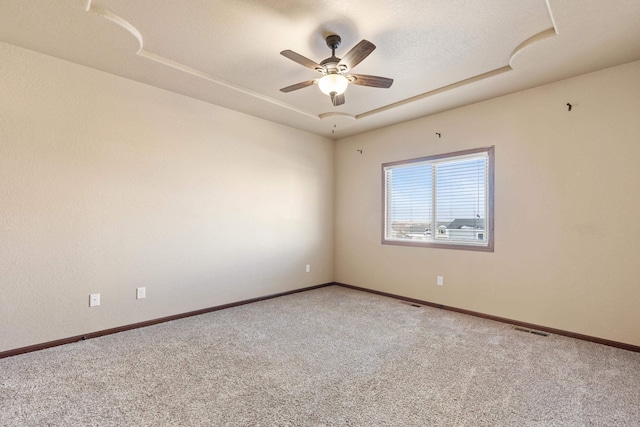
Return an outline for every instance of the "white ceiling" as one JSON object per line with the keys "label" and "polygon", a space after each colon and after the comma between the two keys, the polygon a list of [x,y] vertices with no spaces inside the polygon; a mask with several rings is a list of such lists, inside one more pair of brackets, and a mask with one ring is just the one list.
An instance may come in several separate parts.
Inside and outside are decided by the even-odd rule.
{"label": "white ceiling", "polygon": [[[269,120],[332,138],[344,137],[592,71],[640,59],[640,0],[384,0],[0,0],[0,40]],[[376,50],[355,68],[354,72],[394,78],[389,90],[351,85],[345,94],[346,104],[336,107],[314,86],[283,94],[279,88],[315,78],[318,74],[280,55],[281,50],[290,49],[318,63],[332,54],[323,39],[332,33],[342,36],[342,44],[335,53],[340,58],[363,38],[377,45]]]}

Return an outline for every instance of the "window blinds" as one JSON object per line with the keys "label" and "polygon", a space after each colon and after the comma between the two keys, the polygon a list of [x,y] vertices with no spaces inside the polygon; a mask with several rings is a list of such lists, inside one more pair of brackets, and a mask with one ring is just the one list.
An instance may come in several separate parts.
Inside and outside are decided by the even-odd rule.
{"label": "window blinds", "polygon": [[487,246],[489,239],[488,229],[489,220],[489,149],[427,158],[423,158],[383,165],[385,208],[384,241],[417,242],[479,246]]}

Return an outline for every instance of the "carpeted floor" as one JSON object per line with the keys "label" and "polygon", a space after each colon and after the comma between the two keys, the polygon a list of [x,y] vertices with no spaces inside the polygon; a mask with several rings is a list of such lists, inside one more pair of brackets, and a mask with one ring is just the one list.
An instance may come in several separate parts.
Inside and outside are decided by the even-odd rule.
{"label": "carpeted floor", "polygon": [[543,337],[514,330],[513,326],[428,307],[415,307],[397,300],[333,286],[0,360],[0,426],[444,426],[640,426],[640,354],[559,336]]}

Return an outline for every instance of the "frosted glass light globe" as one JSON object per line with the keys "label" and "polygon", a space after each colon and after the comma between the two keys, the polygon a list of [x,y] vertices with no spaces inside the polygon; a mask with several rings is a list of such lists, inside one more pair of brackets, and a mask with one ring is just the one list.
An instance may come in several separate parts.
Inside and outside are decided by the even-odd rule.
{"label": "frosted glass light globe", "polygon": [[318,86],[322,93],[329,96],[333,91],[337,95],[341,95],[346,91],[349,81],[345,76],[338,74],[328,74],[318,79]]}

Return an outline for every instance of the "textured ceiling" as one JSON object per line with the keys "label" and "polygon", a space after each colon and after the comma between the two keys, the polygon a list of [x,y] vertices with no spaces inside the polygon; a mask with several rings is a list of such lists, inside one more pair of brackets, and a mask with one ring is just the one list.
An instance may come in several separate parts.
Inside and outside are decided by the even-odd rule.
{"label": "textured ceiling", "polygon": [[[640,59],[640,0],[487,0],[483,1],[421,0],[386,1],[376,0],[237,0],[233,1],[205,0],[160,1],[156,0],[0,0],[0,40],[229,108],[331,138],[347,136],[592,71]],[[342,44],[335,53],[339,58],[363,38],[378,46],[353,72],[394,78],[392,88],[384,89],[350,85],[345,94],[346,104],[336,107],[314,86],[283,94],[279,88],[315,78],[318,74],[280,55],[280,51],[290,49],[318,63],[332,54],[323,39],[332,33],[342,36]]]}

